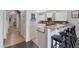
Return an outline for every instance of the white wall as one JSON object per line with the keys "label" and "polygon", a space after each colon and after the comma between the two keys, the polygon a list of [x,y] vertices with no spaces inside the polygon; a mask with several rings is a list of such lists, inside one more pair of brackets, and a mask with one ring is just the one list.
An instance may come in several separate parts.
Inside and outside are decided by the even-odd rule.
{"label": "white wall", "polygon": [[20,15],[16,14],[16,27],[19,32],[19,16]]}
{"label": "white wall", "polygon": [[26,37],[26,11],[21,11],[21,20],[20,18],[21,22],[21,33],[24,37],[25,39]]}
{"label": "white wall", "polygon": [[[37,29],[38,19],[38,15],[35,10],[34,10],[30,12],[35,14],[35,18],[36,20],[35,21],[31,21],[31,23],[30,26],[31,24],[30,31],[31,31],[30,34],[31,40],[36,44],[38,44],[37,33]],[[31,15],[31,14],[30,13],[30,15]]]}
{"label": "white wall", "polygon": [[[37,16],[38,18],[36,11],[34,10],[27,10],[26,13],[26,41],[29,41],[35,39],[37,36],[37,32],[36,30],[37,26],[36,28],[37,24]],[[36,21],[32,22],[31,19],[31,14],[34,13],[35,13],[36,19]],[[36,41],[35,43],[37,43]]]}
{"label": "white wall", "polygon": [[30,11],[28,11],[30,10],[26,11],[26,42],[30,41],[31,40],[30,35],[30,23],[31,25],[30,21],[31,23],[30,16]]}
{"label": "white wall", "polygon": [[6,28],[7,34],[8,34],[9,22],[9,15],[6,10],[7,15],[6,13]]}
{"label": "white wall", "polygon": [[0,10],[0,47],[3,47],[3,39],[4,35],[3,26],[3,22],[4,18],[3,20],[4,12],[5,11]]}
{"label": "white wall", "polygon": [[6,23],[7,25],[6,15],[6,11],[4,11],[4,13],[3,20],[4,18],[3,23],[4,23],[3,26],[4,24],[3,30],[4,28],[3,34],[4,32],[4,39],[8,38],[7,37],[6,34],[7,36],[7,27]]}

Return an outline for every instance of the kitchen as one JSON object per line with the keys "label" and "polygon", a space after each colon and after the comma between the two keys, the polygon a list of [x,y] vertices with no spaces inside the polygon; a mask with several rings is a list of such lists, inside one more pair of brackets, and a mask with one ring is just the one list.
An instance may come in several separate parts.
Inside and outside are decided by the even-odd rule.
{"label": "kitchen", "polygon": [[[68,28],[76,26],[75,27],[77,26],[76,30],[77,34],[77,37],[75,33],[75,39],[72,40],[75,41],[74,44],[72,43],[73,46],[71,47],[71,44],[69,47],[69,45],[66,47],[65,48],[74,48],[75,45],[77,40],[78,34],[77,30],[78,28],[77,23],[78,25],[79,20],[76,24],[73,19],[72,21],[71,18],[72,20],[71,15],[71,10],[44,10],[46,11],[42,10],[44,11],[40,10],[38,12],[38,10],[35,12],[36,16],[36,21],[32,23],[32,25],[33,29],[35,26],[35,29],[34,30],[36,31],[34,31],[32,30],[33,35],[30,36],[34,37],[33,36],[35,37],[31,40],[40,48],[58,48],[60,43],[58,42],[56,42],[52,43],[51,41],[51,37],[52,33],[51,35],[52,31],[54,35],[54,33],[57,34],[59,33],[55,30],[60,28],[61,31],[61,28]],[[53,43],[55,45],[56,46],[52,47]],[[61,48],[63,48],[62,46]],[[34,25],[35,24],[37,25]]]}

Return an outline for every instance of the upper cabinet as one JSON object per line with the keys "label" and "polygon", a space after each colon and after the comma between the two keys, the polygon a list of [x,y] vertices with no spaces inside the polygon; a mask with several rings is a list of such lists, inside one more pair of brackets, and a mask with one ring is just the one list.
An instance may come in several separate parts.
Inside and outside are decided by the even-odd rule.
{"label": "upper cabinet", "polygon": [[51,12],[47,12],[47,18],[52,18],[53,17],[53,13]]}
{"label": "upper cabinet", "polygon": [[38,17],[39,15],[39,20],[47,21],[47,18],[52,18],[53,21],[54,19],[53,11],[47,11],[45,12],[39,13]]}
{"label": "upper cabinet", "polygon": [[47,18],[52,18],[53,21],[67,21],[68,20],[67,17],[68,19],[67,13],[69,13],[65,10],[61,10],[57,11],[46,11],[38,14],[40,15],[38,15],[39,17],[38,18],[40,22],[40,20],[47,21]]}
{"label": "upper cabinet", "polygon": [[44,14],[40,14],[39,16],[39,20],[44,21],[46,20],[46,15]]}
{"label": "upper cabinet", "polygon": [[58,11],[60,12],[56,12],[55,15],[55,21],[67,21],[67,11]]}
{"label": "upper cabinet", "polygon": [[46,14],[46,16],[47,14],[46,19],[48,18],[51,18],[53,22],[55,20],[54,11],[49,11],[51,12],[47,12]]}

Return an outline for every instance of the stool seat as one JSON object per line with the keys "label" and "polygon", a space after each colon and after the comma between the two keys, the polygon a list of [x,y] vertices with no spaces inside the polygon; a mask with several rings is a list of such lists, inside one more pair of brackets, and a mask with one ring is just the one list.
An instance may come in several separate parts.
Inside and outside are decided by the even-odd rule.
{"label": "stool seat", "polygon": [[60,35],[53,35],[51,38],[54,40],[59,42],[62,43],[63,39]]}

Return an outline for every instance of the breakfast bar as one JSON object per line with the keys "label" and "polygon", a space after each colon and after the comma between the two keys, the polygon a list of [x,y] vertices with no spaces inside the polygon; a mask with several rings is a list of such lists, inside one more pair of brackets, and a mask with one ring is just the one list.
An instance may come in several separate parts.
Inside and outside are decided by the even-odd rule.
{"label": "breakfast bar", "polygon": [[[45,25],[45,24],[41,24],[38,27],[38,30],[37,31],[38,31],[38,40],[39,40],[39,45],[41,48],[73,48],[77,39],[77,37],[75,33],[75,25],[71,23],[68,22],[64,22],[62,21],[62,22],[55,21],[55,23],[53,25]],[[63,33],[63,35],[60,34]],[[62,42],[59,42],[62,41]],[[41,41],[41,44],[40,44]],[[68,34],[66,35],[66,34]],[[69,35],[67,36],[67,35]],[[59,39],[59,38],[61,38]],[[59,40],[61,40],[59,41]],[[41,26],[40,26],[41,25]],[[65,34],[64,34],[65,33]],[[73,34],[74,34],[74,35]],[[71,35],[71,36],[70,36]],[[74,39],[73,38],[74,38]],[[70,44],[71,43],[71,44]]]}

